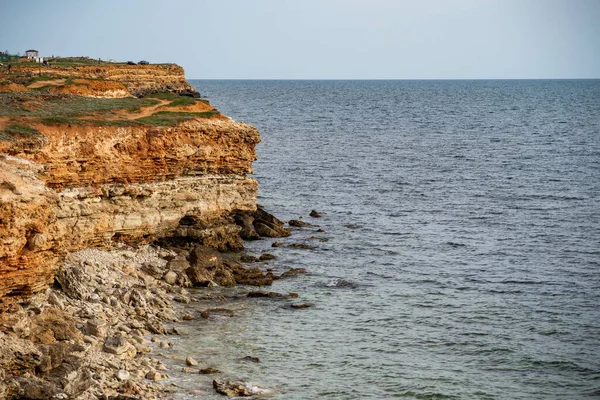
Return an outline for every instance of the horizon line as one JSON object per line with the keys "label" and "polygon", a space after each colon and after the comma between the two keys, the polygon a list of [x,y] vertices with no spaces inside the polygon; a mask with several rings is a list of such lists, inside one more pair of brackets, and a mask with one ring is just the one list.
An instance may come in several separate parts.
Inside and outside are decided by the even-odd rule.
{"label": "horizon line", "polygon": [[600,77],[588,77],[584,78],[186,78],[192,80],[215,80],[248,81],[252,80],[255,81],[504,81],[527,80],[547,80],[600,80]]}

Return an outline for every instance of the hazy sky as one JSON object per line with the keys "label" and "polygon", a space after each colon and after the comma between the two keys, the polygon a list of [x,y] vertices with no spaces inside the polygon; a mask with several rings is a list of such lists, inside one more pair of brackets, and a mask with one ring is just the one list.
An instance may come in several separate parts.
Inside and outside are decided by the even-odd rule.
{"label": "hazy sky", "polygon": [[38,49],[42,56],[59,55],[86,55],[94,58],[158,62],[175,62],[185,67],[187,78],[262,79],[416,79],[513,78],[600,78],[600,0],[235,0],[51,0],[0,0],[0,49],[23,53],[30,48]]}

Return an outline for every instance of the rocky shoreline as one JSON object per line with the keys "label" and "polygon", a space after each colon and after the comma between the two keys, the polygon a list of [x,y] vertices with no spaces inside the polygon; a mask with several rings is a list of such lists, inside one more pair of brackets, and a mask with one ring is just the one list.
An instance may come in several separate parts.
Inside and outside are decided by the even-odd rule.
{"label": "rocky shoreline", "polygon": [[[217,315],[229,315],[225,298],[213,299],[214,306],[196,316],[178,311],[174,304],[213,300],[210,295],[192,296],[187,288],[194,287],[247,285],[247,297],[296,298],[297,293],[281,294],[252,288],[259,286],[269,286],[274,280],[306,272],[292,268],[278,276],[263,263],[257,266],[256,262],[273,258],[266,253],[254,257],[251,264],[238,261],[244,254],[224,257],[217,251],[192,242],[181,245],[157,244],[134,246],[122,244],[111,250],[87,249],[69,254],[52,287],[23,303],[13,305],[13,309],[0,315],[0,398],[13,399],[169,399],[178,389],[161,383],[169,377],[169,369],[153,355],[162,349],[170,349],[173,345],[169,338],[180,333],[175,327],[167,328],[164,324],[181,323],[199,318],[209,319]],[[238,217],[249,238],[260,239],[256,231],[276,237],[290,234],[281,221],[260,209],[257,214]],[[216,377],[213,383],[216,392],[229,396],[250,396],[262,393],[260,388],[247,387],[238,382],[230,382]],[[185,372],[210,374],[217,372],[189,357],[180,366]]]}
{"label": "rocky shoreline", "polygon": [[[250,176],[260,136],[256,128],[230,119],[204,100],[185,79],[183,68],[175,65],[105,65],[33,68],[21,63],[0,74],[0,399],[168,399],[175,388],[165,384],[169,371],[154,355],[157,349],[172,348],[168,335],[177,335],[177,325],[190,320],[232,314],[218,301],[198,315],[188,315],[173,304],[199,301],[187,290],[192,287],[270,286],[274,280],[303,272],[298,270],[281,271],[278,275],[263,263],[273,259],[272,254],[222,256],[220,252],[243,250],[243,240],[289,236],[291,229],[307,226],[301,221],[290,221],[288,227],[257,205],[258,182]],[[216,378],[213,387],[219,393],[238,396],[257,394],[254,389]],[[243,296],[290,299],[295,295],[251,289]],[[196,367],[191,358],[183,368]]]}

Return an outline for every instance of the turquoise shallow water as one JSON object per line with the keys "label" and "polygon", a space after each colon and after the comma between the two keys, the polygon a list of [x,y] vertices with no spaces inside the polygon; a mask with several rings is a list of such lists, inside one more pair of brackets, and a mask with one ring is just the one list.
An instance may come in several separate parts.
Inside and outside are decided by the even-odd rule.
{"label": "turquoise shallow water", "polygon": [[[270,248],[271,240],[249,243],[249,251],[269,250],[279,256],[271,265],[307,268],[311,274],[277,282],[271,290],[300,292],[299,302],[313,302],[314,308],[291,311],[284,302],[255,299],[226,305],[236,310],[236,317],[191,323],[192,334],[178,338],[177,348],[225,371],[225,375],[248,381],[271,390],[270,397],[285,399],[373,399],[392,398],[427,399],[583,399],[600,397],[600,113],[600,81],[191,81],[224,114],[259,127],[262,137],[255,169],[260,186],[260,203],[284,220],[301,217],[326,231],[315,233],[316,227],[297,230],[287,242],[315,244],[316,250]],[[187,388],[181,398],[217,398],[207,387],[210,377],[183,375],[174,380]],[[260,357],[259,365],[238,360],[245,354]],[[308,218],[311,208],[327,215],[321,219]]]}

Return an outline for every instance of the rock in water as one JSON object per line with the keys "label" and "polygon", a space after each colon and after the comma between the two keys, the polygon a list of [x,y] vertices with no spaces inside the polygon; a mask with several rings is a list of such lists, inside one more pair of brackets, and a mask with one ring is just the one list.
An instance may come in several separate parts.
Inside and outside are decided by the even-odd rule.
{"label": "rock in water", "polygon": [[291,304],[290,307],[294,309],[302,309],[312,307],[312,304],[308,303],[302,303],[298,304]]}
{"label": "rock in water", "polygon": [[199,372],[201,374],[214,374],[222,372],[217,369],[209,367],[209,368],[200,369]]}
{"label": "rock in water", "polygon": [[309,216],[315,218],[319,218],[323,216],[320,213],[313,209],[310,213]]}
{"label": "rock in water", "polygon": [[236,224],[242,228],[239,234],[242,239],[247,240],[256,240],[261,239],[259,235],[256,231],[253,224],[255,219],[251,215],[245,214],[237,214],[234,219]]}
{"label": "rock in water", "polygon": [[254,214],[253,213],[254,220],[253,224],[256,231],[260,236],[265,237],[285,237],[290,235],[290,230],[285,228],[283,222],[278,219],[272,215],[266,212],[263,208],[259,206]]}
{"label": "rock in water", "polygon": [[217,393],[231,397],[247,397],[252,395],[244,384],[240,382],[226,381],[222,381],[218,379],[213,379],[213,386]]}
{"label": "rock in water", "polygon": [[195,359],[191,357],[187,357],[186,360],[186,365],[191,366],[197,366],[198,364],[198,363]]}
{"label": "rock in water", "polygon": [[291,226],[294,227],[304,227],[311,226],[311,224],[303,222],[304,221],[295,220],[291,220],[287,223]]}
{"label": "rock in water", "polygon": [[259,260],[262,261],[272,260],[276,258],[278,258],[274,255],[269,253],[263,253],[259,256]]}

